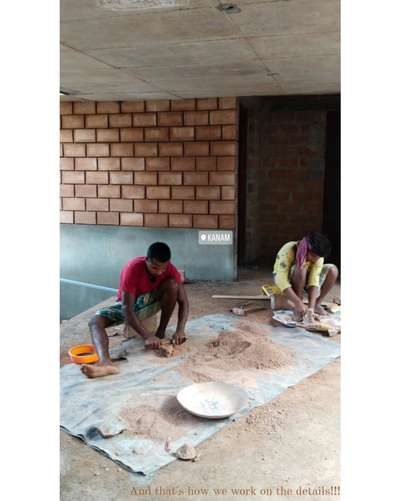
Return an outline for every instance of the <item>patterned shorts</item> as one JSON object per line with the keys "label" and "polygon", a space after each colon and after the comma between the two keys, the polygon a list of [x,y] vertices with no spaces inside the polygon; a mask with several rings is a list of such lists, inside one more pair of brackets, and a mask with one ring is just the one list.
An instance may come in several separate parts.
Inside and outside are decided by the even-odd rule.
{"label": "patterned shorts", "polygon": [[[156,291],[155,291],[138,296],[134,304],[133,311],[139,320],[144,320],[156,314],[161,308],[159,302],[155,300]],[[119,301],[115,303],[100,309],[96,311],[96,315],[105,317],[112,322],[110,325],[118,325],[124,322],[125,320],[122,310],[122,302]]]}
{"label": "patterned shorts", "polygon": [[[321,287],[325,280],[330,269],[336,265],[327,263],[322,266],[322,268],[319,279],[319,287]],[[295,270],[295,265],[293,265],[290,270],[290,278],[291,278]],[[305,290],[307,290],[307,286],[306,285]]]}

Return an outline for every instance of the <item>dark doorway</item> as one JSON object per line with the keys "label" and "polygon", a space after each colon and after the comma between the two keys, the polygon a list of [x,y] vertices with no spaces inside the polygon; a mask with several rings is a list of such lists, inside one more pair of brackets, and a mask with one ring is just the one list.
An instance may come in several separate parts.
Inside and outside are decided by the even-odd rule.
{"label": "dark doorway", "polygon": [[238,244],[237,248],[238,252],[237,260],[239,266],[245,263],[246,244],[246,212],[247,171],[246,167],[247,159],[247,126],[248,118],[246,109],[240,106],[239,113],[239,154],[238,177],[238,234],[237,232]]}
{"label": "dark doorway", "polygon": [[332,252],[328,259],[329,262],[332,262],[340,268],[340,219],[341,215],[340,210],[340,118],[340,111],[328,111],[327,116],[326,151],[325,181],[324,188],[324,205],[323,232],[330,240],[332,244]]}

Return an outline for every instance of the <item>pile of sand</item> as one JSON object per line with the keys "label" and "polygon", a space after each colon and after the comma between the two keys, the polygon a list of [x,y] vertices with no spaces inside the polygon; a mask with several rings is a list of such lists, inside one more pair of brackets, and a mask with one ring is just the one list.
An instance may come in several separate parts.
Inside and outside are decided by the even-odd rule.
{"label": "pile of sand", "polygon": [[266,339],[265,336],[257,332],[247,333],[240,329],[221,332],[218,337],[210,341],[204,346],[188,357],[183,364],[184,368],[192,369],[208,367],[218,369],[225,371],[236,371],[244,369],[252,369],[265,370],[281,368],[291,363],[292,357],[290,351]]}

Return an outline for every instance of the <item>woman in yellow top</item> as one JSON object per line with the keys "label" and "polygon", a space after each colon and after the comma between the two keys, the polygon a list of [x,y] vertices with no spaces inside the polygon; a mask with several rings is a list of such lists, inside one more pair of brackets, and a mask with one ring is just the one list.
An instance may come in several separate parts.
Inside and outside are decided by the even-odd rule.
{"label": "woman in yellow top", "polygon": [[307,306],[303,302],[303,292],[305,288],[309,297],[308,309],[316,314],[326,314],[325,310],[320,306],[323,299],[331,289],[336,281],[338,274],[338,268],[332,264],[324,264],[324,258],[331,253],[331,244],[325,236],[315,232],[309,234],[301,240],[288,242],[278,251],[273,271],[275,283],[280,290],[286,300],[290,301],[293,306],[297,319],[301,320],[307,310]]}

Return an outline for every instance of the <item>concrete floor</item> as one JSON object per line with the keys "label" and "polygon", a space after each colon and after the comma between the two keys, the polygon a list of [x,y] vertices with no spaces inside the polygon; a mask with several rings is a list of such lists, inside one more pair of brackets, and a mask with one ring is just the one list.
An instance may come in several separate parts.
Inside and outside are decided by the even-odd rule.
{"label": "concrete floor", "polygon": [[[253,499],[324,500],[338,499],[339,496],[305,492],[301,496],[296,494],[297,488],[329,489],[340,484],[340,363],[339,359],[294,387],[290,388],[273,401],[254,410],[250,415],[227,427],[197,448],[202,455],[198,462],[188,462],[176,461],[161,469],[147,488],[137,484],[131,474],[79,440],[61,432],[61,500],[66,501],[102,501],[144,499],[151,501],[162,499],[166,501],[181,500],[207,500],[222,497],[227,500]],[[239,302],[228,300],[211,300],[211,294],[258,294],[261,285],[271,280],[270,271],[254,270],[242,270],[238,283],[199,283],[186,285],[190,301],[190,319],[211,313],[224,312]],[[96,307],[61,324],[61,365],[67,361],[66,351],[71,345],[90,341],[87,322]],[[251,314],[261,322],[270,322],[270,310]],[[230,489],[248,489],[247,495],[244,491],[234,494]],[[215,493],[212,489],[225,489],[227,494]],[[337,285],[332,292],[332,296],[341,294]],[[121,342],[119,338],[110,338],[112,344]],[[339,342],[340,338],[334,338],[330,342]]]}

